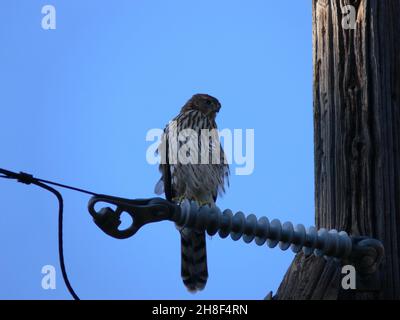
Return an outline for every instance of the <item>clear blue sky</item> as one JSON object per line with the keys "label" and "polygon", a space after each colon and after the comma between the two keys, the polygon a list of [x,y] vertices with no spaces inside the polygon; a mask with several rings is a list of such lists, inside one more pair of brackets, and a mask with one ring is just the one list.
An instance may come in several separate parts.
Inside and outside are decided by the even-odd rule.
{"label": "clear blue sky", "polygon": [[[255,132],[255,170],[251,176],[231,176],[231,186],[218,203],[219,207],[309,225],[314,223],[312,92],[312,64],[311,1],[233,0],[206,0],[64,1],[8,0],[0,3],[0,167],[32,173],[39,177],[54,180],[103,193],[132,198],[152,197],[154,186],[159,177],[157,167],[146,162],[146,132],[152,128],[161,128],[177,113],[184,102],[194,93],[202,92],[217,96],[223,105],[217,119],[219,128],[253,128]],[[290,250],[284,252],[215,236],[208,242],[209,281],[205,290],[195,295],[187,292],[180,278],[180,237],[172,223],[167,222],[146,226],[134,238],[119,240],[108,237],[96,227],[86,209],[88,196],[62,190],[65,201],[65,253],[67,268],[73,286],[82,299],[261,299],[271,290],[275,292],[294,255]],[[52,195],[35,187],[0,179],[0,299],[71,299],[61,278],[57,250],[57,204]],[[41,268],[49,263],[57,269],[57,290],[43,290]],[[56,30],[41,29],[42,5],[55,5],[57,22]]]}

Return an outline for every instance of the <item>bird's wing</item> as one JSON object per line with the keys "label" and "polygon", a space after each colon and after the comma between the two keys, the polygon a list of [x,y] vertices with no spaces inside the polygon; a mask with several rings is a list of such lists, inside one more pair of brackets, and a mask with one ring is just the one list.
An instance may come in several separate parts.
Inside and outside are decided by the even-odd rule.
{"label": "bird's wing", "polygon": [[229,180],[230,172],[229,165],[226,158],[224,151],[221,144],[219,142],[220,152],[220,164],[216,165],[217,167],[218,165],[218,172],[220,183],[219,181],[218,189],[213,192],[213,197],[215,203],[219,194],[222,196],[225,192],[225,185],[229,187]]}
{"label": "bird's wing", "polygon": [[155,187],[155,193],[159,195],[165,192],[165,196],[168,201],[172,201],[174,197],[174,193],[172,189],[171,168],[169,162],[168,154],[169,150],[168,131],[168,125],[164,130],[164,132],[162,136],[160,145],[157,150],[157,153],[160,154],[160,161],[159,170],[161,174],[161,178],[157,183]]}

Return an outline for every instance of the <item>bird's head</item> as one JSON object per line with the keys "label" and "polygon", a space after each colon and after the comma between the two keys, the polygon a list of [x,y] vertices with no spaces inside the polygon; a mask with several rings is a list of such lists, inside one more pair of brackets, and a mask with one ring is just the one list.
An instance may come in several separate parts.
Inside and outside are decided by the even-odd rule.
{"label": "bird's head", "polygon": [[215,98],[207,94],[196,94],[192,96],[192,97],[183,107],[181,111],[182,112],[193,110],[197,110],[201,112],[207,116],[211,119],[215,119],[216,115],[219,111],[221,107],[221,105],[219,101]]}

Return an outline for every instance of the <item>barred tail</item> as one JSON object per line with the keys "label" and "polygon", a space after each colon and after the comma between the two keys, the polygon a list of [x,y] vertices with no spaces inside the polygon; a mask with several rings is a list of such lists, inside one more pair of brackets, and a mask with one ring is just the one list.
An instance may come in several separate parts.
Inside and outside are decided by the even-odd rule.
{"label": "barred tail", "polygon": [[208,277],[205,232],[198,232],[184,227],[181,231],[181,275],[184,283],[188,290],[194,293],[205,288]]}

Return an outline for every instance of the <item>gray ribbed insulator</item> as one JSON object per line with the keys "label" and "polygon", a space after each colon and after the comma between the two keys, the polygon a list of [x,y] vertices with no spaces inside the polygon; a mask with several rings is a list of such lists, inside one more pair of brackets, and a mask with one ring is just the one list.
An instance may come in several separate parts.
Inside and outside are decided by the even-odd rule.
{"label": "gray ribbed insulator", "polygon": [[350,256],[352,249],[352,239],[343,231],[329,230],[322,228],[318,230],[314,227],[310,227],[307,231],[303,225],[299,224],[294,227],[291,222],[282,223],[277,219],[270,221],[265,217],[258,218],[253,214],[246,216],[240,211],[234,214],[229,209],[222,211],[217,207],[204,206],[199,207],[196,202],[190,202],[186,200],[180,205],[181,209],[179,215],[175,216],[175,222],[180,227],[184,226],[201,230],[206,230],[209,235],[215,235],[217,232],[221,238],[226,238],[229,234],[234,241],[236,241],[243,237],[244,242],[249,243],[254,240],[257,245],[262,246],[266,242],[268,247],[273,248],[279,245],[280,250],[286,250],[290,247],[292,251],[296,253],[303,250],[306,255],[315,254],[316,256],[333,257],[338,259],[342,259]]}

